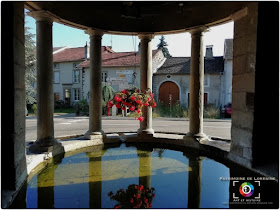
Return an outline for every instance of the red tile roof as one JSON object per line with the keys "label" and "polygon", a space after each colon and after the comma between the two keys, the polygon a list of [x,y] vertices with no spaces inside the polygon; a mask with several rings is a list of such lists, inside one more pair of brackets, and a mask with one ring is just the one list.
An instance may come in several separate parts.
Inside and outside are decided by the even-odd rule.
{"label": "red tile roof", "polygon": [[[60,62],[75,61],[84,60],[85,56],[85,47],[79,47],[77,48],[67,48],[53,55],[53,62]],[[106,46],[102,46],[102,54],[109,54],[114,52],[111,48]]]}
{"label": "red tile roof", "polygon": [[[140,53],[134,52],[117,52],[113,53],[110,53],[102,54],[102,66],[129,66],[140,65]],[[89,59],[87,59],[87,60],[78,65],[78,67],[89,67]],[[153,56],[159,51],[157,50],[153,50],[152,52],[152,56]]]}
{"label": "red tile roof", "polygon": [[64,50],[53,55],[53,62],[61,62],[72,61],[83,60],[85,56],[85,48],[83,47],[79,47],[77,48],[67,48]]}

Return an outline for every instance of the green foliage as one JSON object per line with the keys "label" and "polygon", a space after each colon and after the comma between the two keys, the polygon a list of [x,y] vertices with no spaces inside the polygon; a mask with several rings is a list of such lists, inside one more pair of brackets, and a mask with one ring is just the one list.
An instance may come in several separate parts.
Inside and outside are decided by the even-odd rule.
{"label": "green foliage", "polygon": [[36,55],[35,57],[36,48],[34,38],[34,34],[30,34],[29,29],[31,28],[25,27],[25,68],[26,74],[25,78],[26,94],[26,104],[32,104],[36,102],[36,91],[35,87],[36,79]]}
{"label": "green foliage", "polygon": [[157,106],[154,110],[153,112],[158,114],[161,117],[179,117],[179,118],[183,117],[187,117],[187,110],[181,106],[179,102],[178,101],[175,105],[169,106],[164,106],[163,103],[159,102]]}
{"label": "green foliage", "polygon": [[166,41],[165,42],[165,37],[162,35],[160,39],[160,43],[157,45],[157,49],[161,49],[163,53],[164,57],[168,58],[171,57],[172,57],[169,52],[169,51],[167,47],[168,45]]}
{"label": "green foliage", "polygon": [[89,106],[86,99],[82,99],[82,101],[81,99],[77,105],[79,106],[80,113],[81,112],[83,115],[87,115],[89,111]]}
{"label": "green foliage", "polygon": [[208,104],[204,106],[204,110],[203,114],[204,118],[208,118],[219,119],[220,117],[220,109],[214,106],[216,105],[213,104]]}
{"label": "green foliage", "polygon": [[32,106],[32,111],[36,116],[37,114],[37,106],[38,105],[34,104]]}
{"label": "green foliage", "polygon": [[102,85],[102,97],[103,101],[105,104],[106,106],[106,103],[114,98],[115,92],[115,91],[111,86],[107,85],[104,82]]}

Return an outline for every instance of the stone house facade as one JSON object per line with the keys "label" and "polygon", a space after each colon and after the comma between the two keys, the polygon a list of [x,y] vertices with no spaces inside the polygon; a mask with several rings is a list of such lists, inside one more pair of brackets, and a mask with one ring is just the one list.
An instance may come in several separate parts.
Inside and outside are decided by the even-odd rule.
{"label": "stone house facade", "polygon": [[[181,106],[188,108],[189,107],[190,67],[190,57],[170,57],[172,58],[167,58],[163,65],[154,73],[153,78],[153,91],[155,94],[156,100],[164,103],[165,105],[172,104],[179,102]],[[224,61],[223,56],[213,56],[212,50],[212,46],[207,46],[206,53],[204,60],[204,69],[205,73],[204,78],[204,104],[213,104],[217,107],[220,107],[222,103],[221,104],[222,93],[221,91],[223,84]]]}
{"label": "stone house facade", "polygon": [[[102,57],[102,82],[112,86],[115,91],[120,91],[123,89],[130,88],[134,86],[140,88],[140,55],[139,51],[137,52],[118,52],[103,54]],[[90,79],[89,81],[90,76],[89,59],[80,64],[77,68],[82,68],[82,97],[88,100],[89,93],[90,87]],[[165,59],[161,50],[152,50],[152,67],[154,72],[165,60]]]}
{"label": "stone house facade", "polygon": [[[64,101],[68,105],[72,105],[82,99],[83,75],[82,67],[78,67],[78,65],[89,58],[89,47],[87,44],[83,47],[73,48],[63,47],[53,48],[53,60],[54,82],[54,100],[60,100]],[[110,47],[102,46],[102,54],[111,53],[113,52]]]}

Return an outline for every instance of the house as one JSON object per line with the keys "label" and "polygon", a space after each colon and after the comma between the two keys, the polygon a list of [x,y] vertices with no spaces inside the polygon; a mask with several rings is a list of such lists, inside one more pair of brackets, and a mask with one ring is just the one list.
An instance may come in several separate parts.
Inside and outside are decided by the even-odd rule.
{"label": "house", "polygon": [[[120,90],[133,87],[133,86],[140,87],[140,54],[138,49],[138,52],[120,52],[108,53],[102,54],[102,82],[112,86],[115,91],[120,91]],[[77,66],[82,69],[83,74],[82,76],[83,80],[82,87],[82,98],[88,99],[90,87],[90,82],[89,78],[90,74],[89,63],[89,58]],[[165,59],[161,50],[152,50],[152,67],[154,72],[158,68]]]}
{"label": "house", "polygon": [[[87,44],[83,47],[72,48],[66,47],[59,47],[53,48],[53,60],[54,82],[54,100],[62,100],[68,105],[73,105],[73,103],[78,102],[82,97],[83,78],[82,75],[82,68],[77,66],[89,58],[89,47]],[[104,46],[102,48],[102,54],[110,53],[114,52],[110,47]]]}
{"label": "house", "polygon": [[223,108],[227,103],[231,103],[232,101],[232,78],[233,72],[232,74],[233,62],[233,39],[225,39],[224,46],[224,75],[223,88],[223,92],[221,102]]}
{"label": "house", "polygon": [[[161,65],[153,75],[153,91],[155,94],[156,100],[162,102],[166,105],[171,104],[175,104],[178,100],[180,104],[185,107],[189,107],[190,79],[190,57],[172,57],[166,59],[162,66]],[[221,103],[221,91],[223,83],[224,61],[223,56],[213,56],[212,45],[208,45],[210,46],[206,46],[206,54],[204,58],[204,104],[213,104],[217,107],[220,107]]]}

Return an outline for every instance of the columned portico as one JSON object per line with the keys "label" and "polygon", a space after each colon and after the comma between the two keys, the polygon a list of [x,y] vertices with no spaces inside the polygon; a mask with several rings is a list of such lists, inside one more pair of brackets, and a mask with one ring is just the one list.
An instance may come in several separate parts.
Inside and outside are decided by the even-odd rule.
{"label": "columned portico", "polygon": [[204,27],[200,27],[190,31],[192,40],[191,45],[191,53],[190,76],[190,96],[189,121],[190,119],[189,126],[189,131],[183,139],[195,138],[199,141],[207,137],[203,132],[203,123],[204,89],[204,66],[203,43],[203,33],[208,28]]}
{"label": "columned portico", "polygon": [[59,141],[54,138],[54,124],[53,119],[54,107],[53,103],[54,99],[53,92],[53,54],[52,31],[53,17],[44,11],[35,11],[27,14],[36,19],[36,42],[37,72],[37,135],[37,139],[35,143],[30,147],[30,152],[43,152],[52,151],[54,145],[60,145]]}
{"label": "columned portico", "polygon": [[88,29],[85,33],[90,34],[90,86],[89,109],[89,129],[85,135],[86,139],[92,139],[101,137],[103,133],[102,126],[102,61],[101,44],[103,32],[99,30]]}
{"label": "columned portico", "polygon": [[[151,40],[155,37],[151,34],[140,34],[139,37],[141,41],[140,44],[141,61],[140,64],[140,89],[143,90],[148,90],[148,89],[152,90],[152,74],[153,76],[152,67],[152,51]],[[154,131],[152,127],[152,107],[148,107],[144,106],[142,109],[144,120],[140,123],[140,127],[138,130],[138,135],[153,135]]]}

